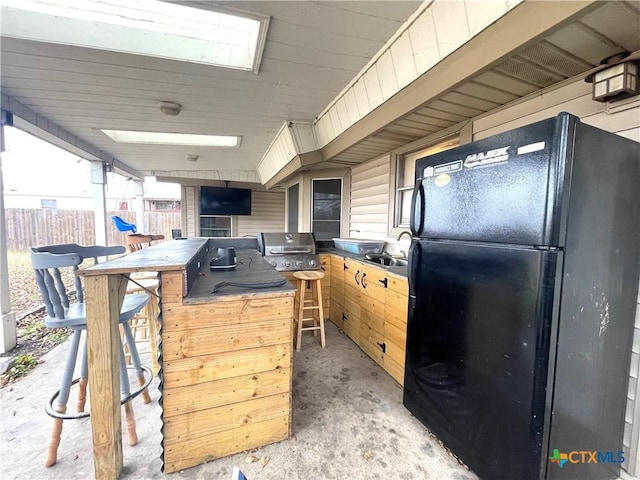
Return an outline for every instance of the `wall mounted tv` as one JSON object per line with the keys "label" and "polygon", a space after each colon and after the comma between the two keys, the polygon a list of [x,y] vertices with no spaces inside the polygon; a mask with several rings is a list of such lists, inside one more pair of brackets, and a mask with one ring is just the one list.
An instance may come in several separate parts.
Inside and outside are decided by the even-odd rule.
{"label": "wall mounted tv", "polygon": [[200,215],[251,215],[251,189],[246,189],[202,186],[200,189]]}

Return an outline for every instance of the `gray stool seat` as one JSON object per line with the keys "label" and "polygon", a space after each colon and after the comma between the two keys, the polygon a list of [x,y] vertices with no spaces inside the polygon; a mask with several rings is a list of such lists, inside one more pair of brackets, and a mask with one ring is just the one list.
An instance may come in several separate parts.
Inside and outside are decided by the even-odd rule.
{"label": "gray stool seat", "polygon": [[[83,334],[86,330],[86,313],[81,280],[75,273],[85,258],[93,258],[95,264],[99,258],[126,252],[123,246],[108,247],[100,246],[85,247],[74,244],[65,244],[42,247],[31,248],[30,252],[36,278],[46,310],[45,325],[50,328],[71,328],[73,332],[70,342],[70,348],[64,367],[60,388],[47,403],[45,412],[54,418],[54,425],[47,453],[46,466],[53,466],[56,462],[62,427],[62,420],[87,417],[90,413],[85,410],[88,370],[86,340],[82,349],[79,377],[74,380],[73,376]],[[150,297],[146,294],[125,295],[119,318],[119,322],[140,387],[132,392],[124,356],[124,344],[120,345],[120,368],[121,402],[125,408],[129,445],[135,445],[137,441],[133,411],[130,401],[138,395],[142,395],[144,402],[149,404],[150,400],[147,388],[153,376],[150,368],[142,366],[129,323],[134,316],[147,305]],[[72,270],[77,303],[71,304],[60,271],[66,267]],[[67,414],[66,410],[71,388],[75,383],[79,384],[77,407],[77,413]]]}

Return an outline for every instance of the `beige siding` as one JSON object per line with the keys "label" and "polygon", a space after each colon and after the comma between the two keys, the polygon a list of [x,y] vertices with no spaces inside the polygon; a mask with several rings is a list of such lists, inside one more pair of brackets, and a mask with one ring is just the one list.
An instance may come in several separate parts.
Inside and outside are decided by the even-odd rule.
{"label": "beige siding", "polygon": [[285,192],[273,192],[269,191],[253,190],[252,195],[252,216],[237,216],[237,236],[254,236],[260,232],[282,232],[286,230],[285,217]]}
{"label": "beige siding", "polygon": [[183,232],[183,236],[190,237],[199,236],[199,222],[196,221],[199,209],[196,201],[197,195],[196,191],[197,191],[196,187],[190,186],[184,186],[182,196],[183,203],[182,208],[186,218],[185,223],[186,230]]}
{"label": "beige siding", "polygon": [[476,140],[554,116],[561,112],[568,112],[581,118],[582,122],[640,141],[640,99],[636,98],[624,102],[609,104],[596,102],[591,99],[591,85],[579,80],[565,86],[536,95],[530,99],[502,109],[495,113],[485,115],[473,121],[473,139]]}
{"label": "beige siding", "polygon": [[390,155],[386,155],[359,165],[353,168],[351,174],[351,196],[349,236],[353,238],[384,239],[387,233],[389,200],[389,189]]}

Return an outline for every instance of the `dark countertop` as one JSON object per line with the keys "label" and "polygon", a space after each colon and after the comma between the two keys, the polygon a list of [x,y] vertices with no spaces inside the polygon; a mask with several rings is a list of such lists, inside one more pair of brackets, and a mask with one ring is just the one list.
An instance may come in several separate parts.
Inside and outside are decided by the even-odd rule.
{"label": "dark countertop", "polygon": [[324,247],[318,249],[318,254],[332,254],[364,262],[365,264],[380,268],[392,274],[406,278],[408,277],[408,266],[386,266],[367,261],[364,254],[356,254],[337,248],[328,248]]}
{"label": "dark countertop", "polygon": [[[216,249],[212,248],[208,254],[206,262],[200,269],[200,273],[189,293],[184,299],[184,303],[208,303],[231,296],[238,296],[242,298],[251,298],[263,296],[291,296],[295,294],[296,288],[268,263],[264,260],[259,252],[253,249],[236,249],[237,264],[234,270],[209,269],[209,263],[216,253]],[[263,288],[256,288],[233,286],[225,286],[214,292],[214,286],[222,282],[230,282],[255,285],[277,282],[284,282],[280,285]]]}
{"label": "dark countertop", "polygon": [[191,261],[207,243],[206,237],[181,240],[173,240],[157,244],[115,259],[87,268],[79,270],[77,274],[85,276],[111,274],[130,273],[142,271],[177,271],[184,270]]}

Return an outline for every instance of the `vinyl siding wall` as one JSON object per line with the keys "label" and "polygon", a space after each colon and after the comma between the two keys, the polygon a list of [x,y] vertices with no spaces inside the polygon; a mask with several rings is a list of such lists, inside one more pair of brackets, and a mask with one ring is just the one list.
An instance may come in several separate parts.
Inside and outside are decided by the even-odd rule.
{"label": "vinyl siding wall", "polygon": [[199,224],[196,220],[198,217],[198,205],[196,201],[197,195],[197,188],[193,186],[182,186],[182,197],[181,206],[183,214],[184,222],[182,227],[183,229],[182,235],[186,237],[193,237],[199,235]]}
{"label": "vinyl siding wall", "polygon": [[250,216],[237,216],[237,227],[236,236],[255,236],[260,232],[282,232],[286,230],[285,217],[285,192],[275,192],[256,190],[252,190],[252,211]]}
{"label": "vinyl siding wall", "polygon": [[352,168],[351,179],[351,202],[349,215],[350,221],[349,238],[377,239],[385,239],[387,235],[390,192],[392,191],[389,186],[390,172],[390,154],[371,160]]}

